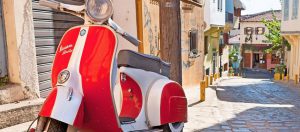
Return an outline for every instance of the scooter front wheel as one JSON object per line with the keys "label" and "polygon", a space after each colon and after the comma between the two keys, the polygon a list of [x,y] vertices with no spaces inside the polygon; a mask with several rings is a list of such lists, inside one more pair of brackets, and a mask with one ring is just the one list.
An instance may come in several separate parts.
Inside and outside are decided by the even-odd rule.
{"label": "scooter front wheel", "polygon": [[67,124],[54,119],[43,117],[39,117],[39,119],[37,125],[36,132],[46,132],[44,131],[49,132],[75,132],[77,131],[72,128],[74,127],[71,127]]}
{"label": "scooter front wheel", "polygon": [[178,122],[174,123],[169,123],[163,126],[163,132],[182,132],[184,127],[184,123],[182,122]]}

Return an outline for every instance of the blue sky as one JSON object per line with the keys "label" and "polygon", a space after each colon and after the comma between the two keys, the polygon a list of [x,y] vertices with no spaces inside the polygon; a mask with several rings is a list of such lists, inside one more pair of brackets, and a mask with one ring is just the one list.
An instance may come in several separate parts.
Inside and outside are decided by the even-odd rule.
{"label": "blue sky", "polygon": [[246,6],[246,10],[242,11],[242,15],[248,14],[252,14],[265,11],[273,9],[274,10],[276,10],[281,9],[281,5],[280,0],[241,0],[245,5]]}

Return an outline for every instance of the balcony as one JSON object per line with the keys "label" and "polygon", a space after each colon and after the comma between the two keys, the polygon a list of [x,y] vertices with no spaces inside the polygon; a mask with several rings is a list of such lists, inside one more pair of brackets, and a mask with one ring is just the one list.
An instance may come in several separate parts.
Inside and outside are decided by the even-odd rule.
{"label": "balcony", "polygon": [[227,24],[233,24],[234,20],[234,14],[232,13],[226,12],[226,14],[225,19]]}

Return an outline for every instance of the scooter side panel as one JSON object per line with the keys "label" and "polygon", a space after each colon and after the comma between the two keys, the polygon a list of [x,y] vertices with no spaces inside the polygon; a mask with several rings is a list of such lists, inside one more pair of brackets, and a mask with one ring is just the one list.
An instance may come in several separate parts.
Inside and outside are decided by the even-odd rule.
{"label": "scooter side panel", "polygon": [[117,116],[113,99],[111,81],[112,81],[113,65],[117,44],[117,40],[115,34],[109,28],[97,26],[91,26],[89,29],[88,36],[85,45],[80,64],[80,69],[79,69],[82,79],[82,84],[84,96],[83,98],[84,108],[84,121],[83,128],[88,129],[94,131],[122,131],[119,127],[119,122]]}
{"label": "scooter side panel", "polygon": [[57,92],[56,85],[57,81],[57,77],[60,72],[68,67],[68,64],[70,60],[71,56],[77,40],[77,37],[80,31],[80,27],[76,27],[69,29],[64,35],[61,40],[56,52],[56,55],[53,62],[51,78],[52,82],[52,85],[53,89],[47,98],[39,114],[40,116],[49,117],[50,117],[56,100]]}
{"label": "scooter side panel", "polygon": [[120,80],[122,92],[122,103],[121,112],[119,116],[120,117],[127,118],[136,119],[140,113],[143,105],[143,98],[141,89],[137,83],[128,75],[124,74],[126,73],[121,73]]}
{"label": "scooter side panel", "polygon": [[[113,100],[112,89],[113,65],[117,44],[116,35],[110,28],[103,26],[81,26],[73,28],[66,32],[60,44],[54,61],[52,73],[52,83],[53,87],[56,87],[57,81],[57,77],[62,70],[66,69],[70,70],[71,75],[70,82],[63,86],[65,88],[67,87],[75,90],[74,93],[82,93],[77,97],[81,96],[82,100],[78,103],[72,104],[66,104],[66,106],[72,105],[78,111],[76,117],[73,117],[73,123],[65,122],[78,128],[82,131],[121,131],[120,126],[115,109],[115,105]],[[55,88],[47,99],[40,113],[40,116],[50,117],[52,113],[50,109],[56,108],[56,112],[62,111],[68,113],[68,111],[63,110],[63,105],[67,98],[62,98],[65,100],[61,101],[62,97],[57,98],[60,87]],[[87,35],[85,41],[81,40],[76,42],[78,35]],[[60,94],[66,97],[69,93],[65,90]],[[87,33],[83,33],[79,29],[85,29],[88,28]],[[81,52],[72,52],[76,49]],[[77,96],[74,95],[72,102]],[[56,104],[61,104],[57,108]],[[70,60],[71,55],[73,59]],[[64,118],[70,118],[69,116]],[[64,121],[65,119],[60,120]]]}

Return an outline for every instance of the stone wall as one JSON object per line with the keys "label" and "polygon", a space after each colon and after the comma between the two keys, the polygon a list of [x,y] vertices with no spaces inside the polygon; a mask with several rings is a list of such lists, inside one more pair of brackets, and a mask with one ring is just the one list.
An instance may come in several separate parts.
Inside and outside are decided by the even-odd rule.
{"label": "stone wall", "polygon": [[36,51],[35,44],[33,23],[32,10],[32,4],[31,0],[3,0],[3,8],[4,12],[3,12],[5,23],[6,38],[7,42],[8,61],[8,65],[9,79],[11,83],[19,84],[23,88],[27,90],[31,98],[35,98],[39,96],[38,79],[37,68]]}

